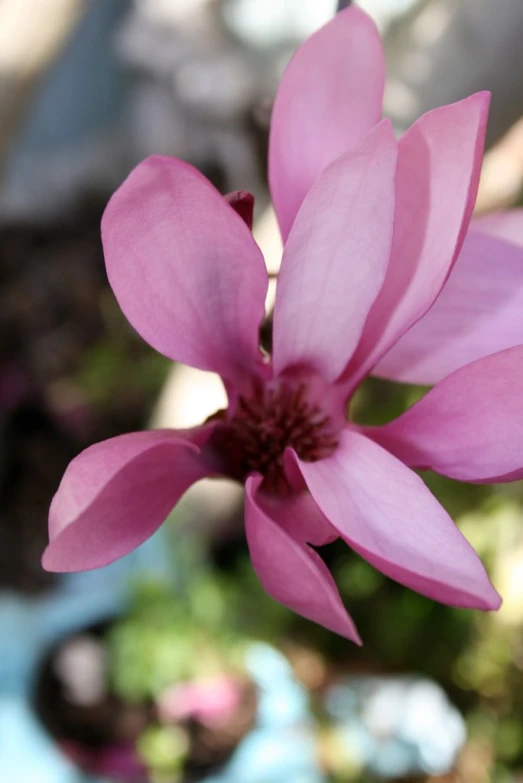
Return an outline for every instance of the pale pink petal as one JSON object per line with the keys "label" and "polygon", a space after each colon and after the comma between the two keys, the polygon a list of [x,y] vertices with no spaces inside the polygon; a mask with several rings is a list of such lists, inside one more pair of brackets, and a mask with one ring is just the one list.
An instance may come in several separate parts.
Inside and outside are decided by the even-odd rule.
{"label": "pale pink petal", "polygon": [[[246,533],[253,566],[265,591],[274,599],[307,618],[359,644],[361,640],[352,620],[344,608],[332,576],[318,554],[300,540],[295,539],[263,509],[263,498],[258,488],[261,481],[260,477],[250,477],[246,483],[246,500],[245,515]],[[282,502],[281,516],[285,513]]]}
{"label": "pale pink petal", "polygon": [[50,542],[43,556],[43,566],[50,571],[78,571],[101,567],[123,556],[147,539],[165,519],[178,500],[193,483],[212,472],[200,454],[198,445],[206,435],[208,427],[189,431],[153,430],[122,435],[89,447],[70,463],[51,504],[49,520]]}
{"label": "pale pink petal", "polygon": [[137,167],[110,200],[102,221],[102,236],[109,280],[124,314],[145,340],[162,353],[177,361],[205,370],[215,371],[235,383],[259,361],[258,329],[264,314],[267,275],[262,255],[245,223],[208,181],[189,165],[172,158],[151,157]]}
{"label": "pale pink petal", "polygon": [[431,598],[454,606],[495,610],[500,604],[500,598],[490,583],[481,561],[451,519],[418,476],[392,455],[359,433],[347,430],[342,434],[339,448],[331,457],[314,463],[299,461],[300,467],[311,493],[325,515],[351,547],[387,576]]}
{"label": "pale pink petal", "polygon": [[343,370],[357,344],[368,312],[379,291],[385,276],[391,247],[394,215],[394,182],[397,146],[389,121],[385,119],[357,146],[345,153],[321,173],[303,203],[285,247],[278,283],[274,315],[273,354],[275,372],[281,372],[291,365],[306,365],[317,371],[328,381],[335,380]]}
{"label": "pale pink petal", "polygon": [[471,221],[471,227],[480,231],[507,241],[517,245],[523,245],[523,208],[518,208],[505,211],[487,214],[482,216],[476,217]]}
{"label": "pale pink petal", "polygon": [[432,308],[394,345],[373,370],[373,374],[397,381],[433,385],[455,370],[474,360],[523,343],[523,242],[520,247],[479,231],[477,225],[468,234],[459,257],[447,282]]}
{"label": "pale pink petal", "polygon": [[302,202],[321,170],[352,145],[358,143],[363,137],[381,118],[384,77],[384,58],[379,34],[373,21],[360,9],[353,7],[338,14],[299,48],[284,73],[275,101],[272,115],[269,150],[269,178],[272,197],[283,237],[286,238]]}
{"label": "pale pink petal", "polygon": [[257,503],[269,517],[281,527],[295,540],[301,543],[308,543],[314,546],[320,546],[330,543],[340,536],[327,520],[308,491],[302,491],[287,497],[283,503],[280,497],[263,494],[258,494]]}
{"label": "pale pink petal", "polygon": [[397,173],[394,237],[391,260],[383,287],[371,311],[359,346],[348,371],[354,386],[399,338],[430,308],[444,284],[458,255],[468,227],[475,201],[479,178],[489,100],[489,93],[478,93],[460,102],[433,110],[420,118],[400,140]]}
{"label": "pale pink petal", "polygon": [[239,190],[226,194],[225,198],[228,203],[245,222],[249,229],[252,229],[253,224],[254,202],[254,196],[247,191]]}
{"label": "pale pink petal", "polygon": [[468,364],[444,379],[403,415],[383,427],[369,430],[369,435],[389,449],[410,466],[417,468],[428,468],[461,481],[484,483],[510,481],[523,478],[523,346],[514,347]]}

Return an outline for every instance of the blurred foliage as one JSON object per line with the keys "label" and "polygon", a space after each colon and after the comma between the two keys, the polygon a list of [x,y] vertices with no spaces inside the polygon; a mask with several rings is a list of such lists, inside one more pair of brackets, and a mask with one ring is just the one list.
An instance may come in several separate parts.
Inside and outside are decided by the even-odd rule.
{"label": "blurred foliage", "polygon": [[351,400],[350,407],[350,417],[359,423],[369,426],[376,426],[381,425],[400,415],[408,408],[421,398],[427,390],[427,387],[393,383],[377,378],[367,378],[358,388]]}
{"label": "blurred foliage", "polygon": [[105,296],[101,297],[100,310],[104,331],[103,337],[94,343],[85,351],[80,369],[77,374],[76,381],[85,394],[87,401],[97,407],[103,408],[111,404],[115,396],[138,397],[144,404],[148,400],[151,405],[158,391],[165,379],[172,363],[162,355],[152,350],[131,331],[112,295],[107,291]]}
{"label": "blurred foliage", "polygon": [[180,778],[182,766],[188,752],[188,741],[186,733],[180,728],[176,726],[158,725],[152,725],[144,732],[138,743],[138,752],[151,771],[152,778],[151,783],[161,783],[165,781],[169,783],[175,783]]}
{"label": "blurred foliage", "polygon": [[222,588],[220,582],[207,575],[200,579],[194,579],[190,588],[183,596],[176,596],[170,587],[161,582],[144,582],[137,585],[134,602],[129,615],[114,626],[109,637],[111,653],[111,677],[114,688],[122,696],[131,702],[157,698],[169,685],[201,677],[211,677],[230,670],[241,669],[242,653],[244,640],[227,620],[227,590]]}
{"label": "blurred foliage", "polygon": [[[174,592],[173,585],[161,579],[137,582],[133,602],[127,615],[111,627],[108,633],[109,667],[110,684],[117,694],[131,704],[156,704],[154,721],[140,736],[137,743],[138,754],[147,767],[151,783],[175,783],[184,778],[185,765],[195,748],[193,732],[195,725],[192,718],[179,724],[163,718],[159,705],[172,685],[214,681],[224,676],[233,678],[235,682],[246,681],[247,677],[243,664],[246,636],[239,633],[231,619],[230,610],[234,605],[234,593],[226,583],[192,563],[190,579],[182,591]],[[191,546],[187,550],[186,567]]]}

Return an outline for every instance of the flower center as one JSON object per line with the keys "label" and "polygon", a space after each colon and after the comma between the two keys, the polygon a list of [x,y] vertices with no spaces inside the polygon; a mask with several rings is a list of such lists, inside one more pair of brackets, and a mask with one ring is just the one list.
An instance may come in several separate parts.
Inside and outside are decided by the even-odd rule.
{"label": "flower center", "polygon": [[286,492],[292,490],[284,472],[283,456],[286,448],[291,447],[303,461],[316,461],[331,455],[338,445],[338,434],[331,417],[318,402],[309,398],[307,384],[302,382],[295,385],[280,384],[274,387],[259,386],[249,398],[239,397],[234,416],[217,431],[214,445],[227,466],[227,474],[242,481],[251,473],[256,472],[264,476],[264,490],[271,492]]}

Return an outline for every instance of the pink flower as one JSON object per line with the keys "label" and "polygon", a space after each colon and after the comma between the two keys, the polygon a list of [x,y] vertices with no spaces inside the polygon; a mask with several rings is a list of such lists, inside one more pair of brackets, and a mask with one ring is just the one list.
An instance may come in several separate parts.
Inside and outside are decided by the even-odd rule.
{"label": "pink flower", "polygon": [[230,719],[240,705],[242,694],[240,683],[232,678],[224,675],[215,677],[177,683],[167,688],[161,695],[158,701],[158,708],[161,719],[166,722],[174,722],[193,718],[208,726],[219,724]]}
{"label": "pink flower", "polygon": [[[144,339],[168,358],[221,374],[229,397],[228,409],[192,431],[153,431],[129,434],[92,446],[70,463],[50,509],[50,542],[43,560],[46,569],[67,571],[100,567],[130,551],[152,534],[188,487],[205,476],[225,475],[246,483],[246,535],[254,568],[268,594],[297,612],[359,643],[359,636],[324,563],[313,548],[339,537],[384,574],[423,594],[453,606],[495,610],[501,602],[473,549],[412,468],[431,468],[451,477],[476,482],[508,481],[523,476],[523,348],[523,301],[522,250],[502,237],[510,219],[477,221],[467,236],[478,183],[488,104],[485,92],[427,113],[397,142],[387,120],[379,124],[384,75],[381,45],[373,24],[363,12],[350,7],[303,44],[286,71],[275,102],[270,149],[270,186],[286,246],[275,301],[272,360],[261,355],[258,338],[268,278],[262,257],[251,235],[252,199],[242,192],[225,199],[191,165],[155,156],[138,166],[111,199],[103,219],[102,231],[109,279],[123,312]],[[358,383],[375,368],[386,376],[440,382],[404,415],[381,428],[363,430],[346,419],[347,405]]]}

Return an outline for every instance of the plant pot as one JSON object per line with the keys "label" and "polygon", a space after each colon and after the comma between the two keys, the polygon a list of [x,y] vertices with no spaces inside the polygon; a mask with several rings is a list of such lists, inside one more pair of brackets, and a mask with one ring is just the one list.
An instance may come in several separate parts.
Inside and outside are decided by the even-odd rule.
{"label": "plant pot", "polygon": [[[167,559],[163,536],[160,532],[132,554],[105,569],[60,577],[56,587],[43,596],[28,598],[9,592],[0,593],[0,778],[21,783],[106,783],[109,778],[81,771],[81,753],[56,741],[37,715],[34,704],[37,675],[46,656],[68,637],[94,625],[107,623],[122,613],[131,596],[131,580],[149,575],[171,577],[172,565]],[[321,783],[323,779],[316,759],[315,724],[310,715],[307,692],[297,681],[289,664],[283,655],[265,643],[251,643],[245,649],[244,668],[256,692],[255,709],[250,727],[224,763],[197,777],[191,776],[191,783],[266,783],[270,781],[290,780],[302,783]],[[119,748],[112,747],[113,760]]]}

